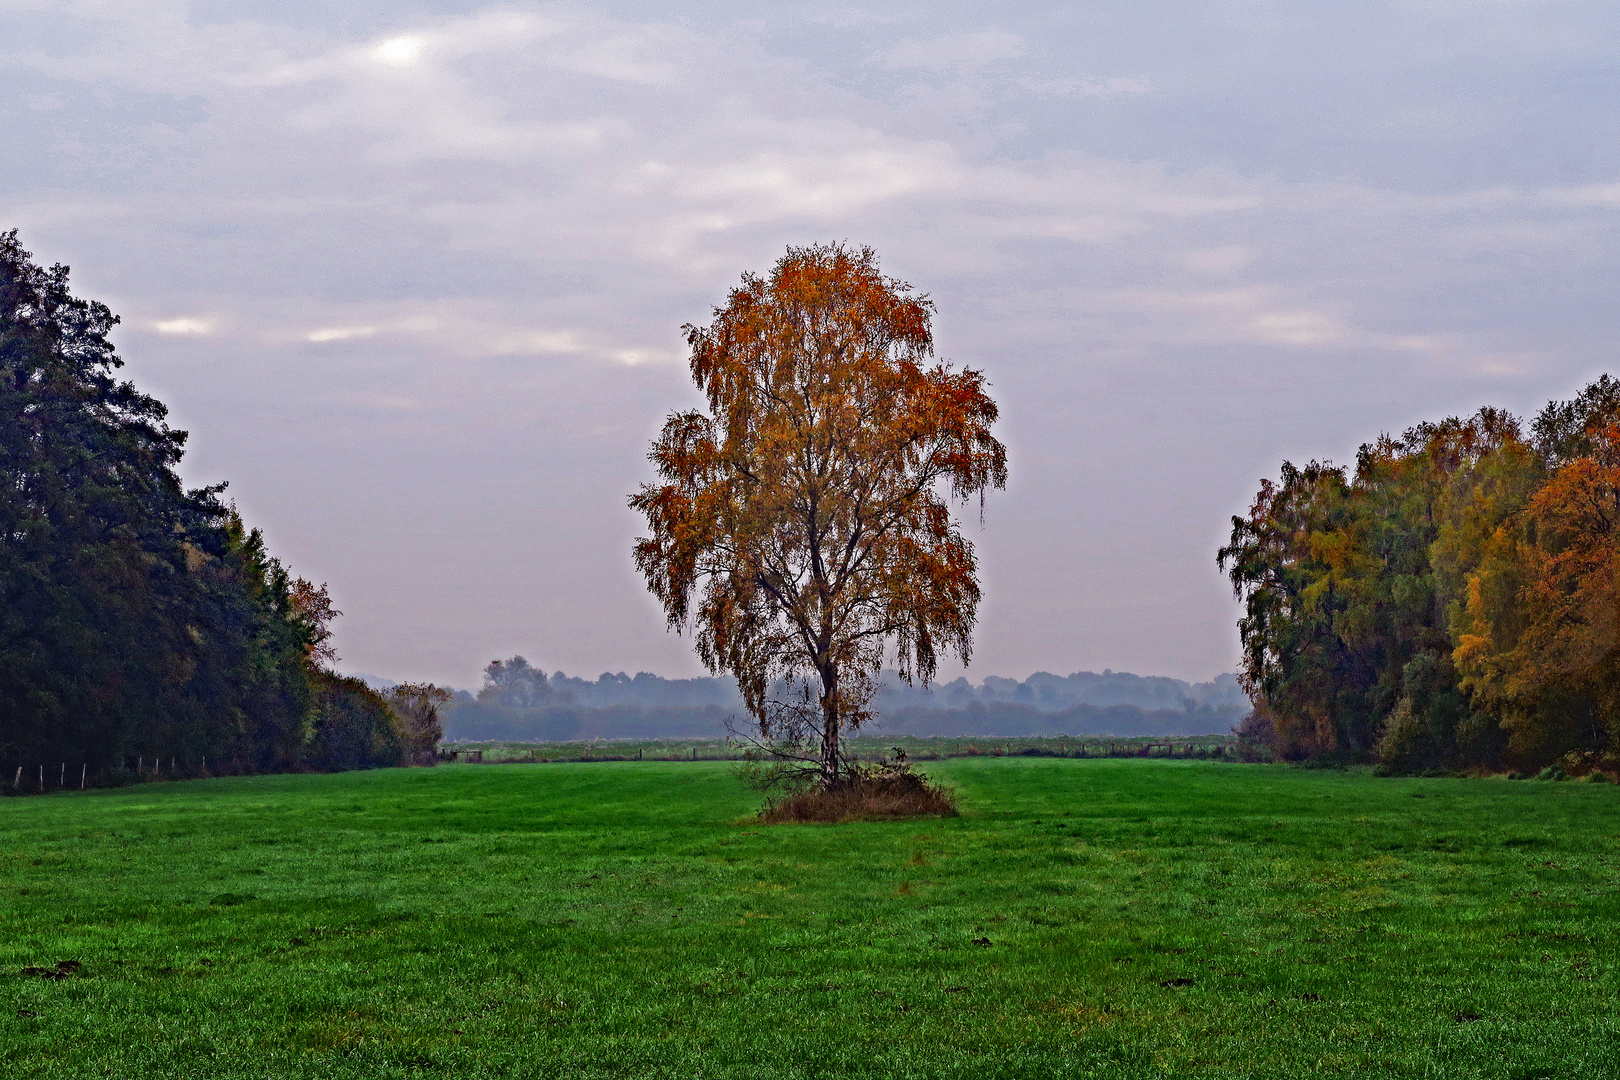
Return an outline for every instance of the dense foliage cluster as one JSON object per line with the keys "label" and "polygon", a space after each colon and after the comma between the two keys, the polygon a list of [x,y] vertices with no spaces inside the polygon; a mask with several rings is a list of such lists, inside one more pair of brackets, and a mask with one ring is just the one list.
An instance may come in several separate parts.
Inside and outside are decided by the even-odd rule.
{"label": "dense foliage cluster", "polygon": [[1353,472],[1329,463],[1284,464],[1278,482],[1264,481],[1248,515],[1234,518],[1231,539],[1218,556],[1246,610],[1239,626],[1245,651],[1242,679],[1256,707],[1246,729],[1288,759],[1377,760],[1395,769],[1615,769],[1620,763],[1615,740],[1620,694],[1620,382],[1605,375],[1570,401],[1549,403],[1528,426],[1497,408],[1420,426],[1362,447]]}
{"label": "dense foliage cluster", "polygon": [[187,435],[168,426],[164,405],[113,375],[121,363],[107,337],[118,320],[104,305],[72,296],[65,267],[41,268],[19,247],[15,231],[0,235],[0,764],[84,763],[92,774],[139,761],[162,760],[168,768],[261,771],[302,767],[336,769],[399,763],[408,739],[392,706],[359,682],[330,674],[329,621],[336,615],[325,589],[294,577],[214,488],[186,490],[176,472]]}

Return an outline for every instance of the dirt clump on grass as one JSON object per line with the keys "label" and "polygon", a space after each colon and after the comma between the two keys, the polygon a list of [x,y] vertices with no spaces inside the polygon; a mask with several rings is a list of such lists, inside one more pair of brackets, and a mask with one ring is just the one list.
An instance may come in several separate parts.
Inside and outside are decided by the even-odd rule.
{"label": "dirt clump on grass", "polygon": [[955,792],[902,765],[882,769],[855,773],[836,787],[826,789],[818,786],[795,792],[767,803],[757,819],[765,824],[879,820],[925,816],[958,816]]}

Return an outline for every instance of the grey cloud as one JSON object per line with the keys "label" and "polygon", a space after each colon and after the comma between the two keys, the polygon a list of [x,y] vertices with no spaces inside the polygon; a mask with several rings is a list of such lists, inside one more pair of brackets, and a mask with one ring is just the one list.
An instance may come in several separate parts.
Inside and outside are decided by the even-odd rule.
{"label": "grey cloud", "polygon": [[983,30],[974,32],[955,32],[927,39],[907,39],[889,48],[874,59],[891,69],[921,69],[934,71],[964,73],[976,71],[995,61],[1013,59],[1025,55],[1027,50],[1021,37],[999,30]]}
{"label": "grey cloud", "polygon": [[976,8],[895,6],[844,19],[786,5],[752,25],[700,9],[462,5],[225,8],[177,3],[5,10],[0,52],[28,165],[0,173],[10,220],[42,259],[72,262],[80,288],[116,305],[129,370],[194,430],[189,476],[234,481],[232,490],[301,572],[330,583],[345,612],[339,646],[353,667],[468,684],[487,657],[521,652],[550,668],[693,671],[687,643],[668,637],[627,562],[635,524],[622,499],[645,476],[644,447],[665,411],[691,403],[677,327],[703,318],[744,269],[763,270],[787,243],[843,238],[876,246],[889,269],[937,296],[941,352],[988,370],[1004,409],[1014,482],[975,530],[988,581],[976,673],[1111,667],[1204,679],[1234,659],[1233,613],[1211,559],[1224,522],[1281,457],[1345,456],[1378,431],[1490,401],[1528,410],[1609,361],[1619,170],[1605,97],[1613,72],[1591,40],[1613,20],[1601,4],[1323,9],[1305,4],[1034,6],[988,24]]}

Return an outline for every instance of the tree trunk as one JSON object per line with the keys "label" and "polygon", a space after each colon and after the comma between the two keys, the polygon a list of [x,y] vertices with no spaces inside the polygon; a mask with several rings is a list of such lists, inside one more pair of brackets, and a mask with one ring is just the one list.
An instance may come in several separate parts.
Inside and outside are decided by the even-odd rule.
{"label": "tree trunk", "polygon": [[821,784],[824,791],[836,787],[839,777],[839,749],[840,727],[839,705],[837,697],[837,670],[829,667],[822,670],[823,692],[821,700],[823,716],[823,726],[821,742]]}

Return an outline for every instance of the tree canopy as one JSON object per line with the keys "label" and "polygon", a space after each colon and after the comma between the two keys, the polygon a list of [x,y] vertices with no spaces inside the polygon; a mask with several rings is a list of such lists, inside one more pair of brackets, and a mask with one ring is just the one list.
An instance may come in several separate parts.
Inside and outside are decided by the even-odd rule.
{"label": "tree canopy", "polygon": [[361,684],[331,676],[330,622],[337,614],[325,589],[294,577],[214,488],[186,489],[177,473],[187,434],[169,427],[164,405],[116,376],[122,364],[107,336],[118,321],[105,305],[72,295],[66,266],[37,266],[13,232],[0,235],[0,762],[80,762],[96,770],[139,759],[257,770],[397,763],[401,752],[388,707]]}
{"label": "tree canopy", "polygon": [[1283,756],[1375,760],[1399,769],[1466,768],[1617,767],[1614,718],[1620,708],[1620,383],[1605,374],[1570,401],[1549,403],[1529,427],[1497,408],[1425,425],[1362,447],[1353,472],[1329,463],[1284,464],[1278,482],[1264,481],[1248,515],[1234,518],[1231,540],[1217,555],[1245,609],[1239,627],[1245,650],[1243,680],[1256,706],[1250,725]]}
{"label": "tree canopy", "polygon": [[[663,483],[645,485],[629,502],[646,517],[650,534],[636,543],[635,560],[677,630],[695,622],[697,652],[711,671],[732,673],[764,737],[813,745],[821,783],[834,787],[843,767],[839,733],[862,722],[873,679],[888,653],[905,678],[932,678],[942,649],[967,659],[980,594],[974,548],[960,533],[949,505],[1006,483],[1006,451],[989,432],[998,415],[980,372],[933,361],[932,302],[903,282],[882,276],[874,251],[833,245],[791,248],[764,278],[747,273],[708,327],[686,326],[692,376],[710,408],[671,414],[649,456]],[[780,679],[798,692],[773,699],[770,687]]]}

